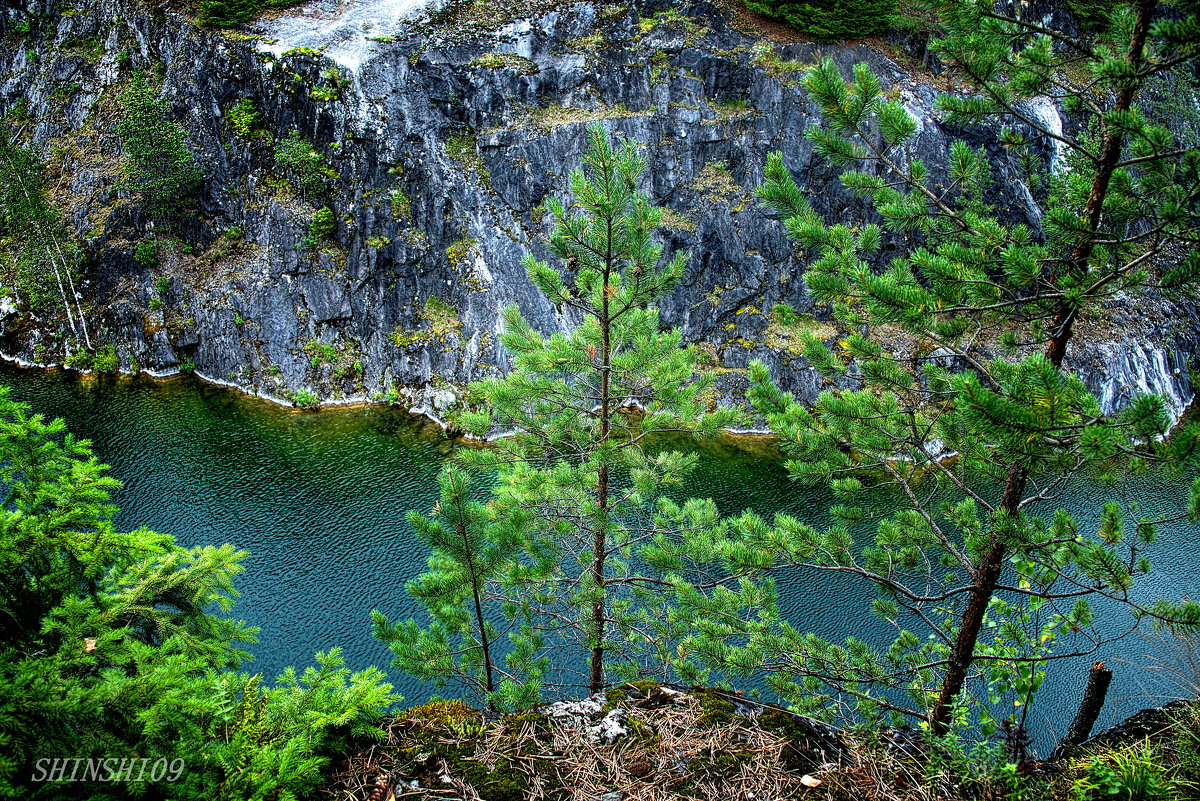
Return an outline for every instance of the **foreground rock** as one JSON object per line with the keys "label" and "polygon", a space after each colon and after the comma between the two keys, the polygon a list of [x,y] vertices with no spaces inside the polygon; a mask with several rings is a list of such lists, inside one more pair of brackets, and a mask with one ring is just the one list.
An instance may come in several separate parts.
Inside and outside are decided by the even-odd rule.
{"label": "foreground rock", "polygon": [[832,727],[792,713],[717,690],[679,688],[638,681],[580,701],[547,704],[525,713],[483,723],[479,712],[458,701],[432,703],[412,709],[386,725],[387,741],[350,759],[328,792],[336,798],[383,799],[391,796],[481,798],[496,801],[539,798],[564,798],[617,801],[629,799],[718,798],[776,799],[793,796],[821,783],[818,772],[834,769],[851,756],[849,741]]}
{"label": "foreground rock", "polygon": [[[337,765],[321,796],[351,801],[410,799],[605,801],[673,801],[680,799],[755,801],[790,799],[917,801],[1014,798],[1059,801],[1106,798],[1171,799],[1200,777],[1200,709],[1195,702],[1179,702],[1159,710],[1148,710],[1083,745],[1071,758],[1042,763],[1000,746],[992,750],[952,745],[931,745],[915,730],[843,731],[783,709],[719,690],[634,682],[579,701],[560,701],[507,717],[483,713],[460,701],[437,701],[413,708],[383,724],[385,739]],[[1138,787],[1151,788],[1155,794],[1138,796]]]}

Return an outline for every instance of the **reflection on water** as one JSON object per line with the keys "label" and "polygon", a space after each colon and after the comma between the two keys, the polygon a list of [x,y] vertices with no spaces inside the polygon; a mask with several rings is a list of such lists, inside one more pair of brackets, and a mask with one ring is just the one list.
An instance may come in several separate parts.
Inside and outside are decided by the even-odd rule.
{"label": "reflection on water", "polygon": [[[271,676],[288,664],[307,665],[314,651],[341,645],[351,667],[388,664],[389,652],[370,637],[368,612],[377,607],[393,618],[418,613],[403,585],[423,568],[426,554],[409,530],[406,511],[429,509],[436,497],[436,474],[451,452],[449,440],[432,425],[397,410],[379,407],[328,409],[317,414],[295,412],[187,378],[173,380],[82,378],[56,371],[22,370],[3,364],[0,381],[13,387],[13,395],[44,415],[65,417],[72,431],[92,440],[97,454],[125,484],[114,498],[121,508],[117,524],[126,529],[142,526],[171,533],[184,545],[230,542],[252,553],[237,584],[243,596],[235,612],[262,629],[252,668]],[[828,494],[789,482],[773,448],[757,440],[745,451],[725,440],[703,445],[698,467],[677,494],[713,497],[722,514],[787,512],[817,526],[827,522]],[[795,571],[780,577],[782,604],[796,626],[836,640],[851,635],[881,643],[889,635],[889,626],[866,613],[870,590],[851,578],[825,573],[814,577]],[[1160,676],[1143,670],[1153,644],[1133,637],[1101,654],[1117,672],[1103,724],[1173,693]],[[1200,560],[1195,527],[1180,522],[1163,528],[1154,573],[1138,587],[1142,597],[1194,595]],[[1093,657],[1055,666],[1030,719],[1043,735],[1066,727]],[[1179,514],[1186,500],[1186,480],[1135,476],[1118,487],[1146,515]],[[1115,492],[1089,483],[1073,499],[1082,526],[1094,525],[1094,511]],[[391,677],[410,701],[420,701],[430,690],[401,675]],[[1127,620],[1127,612],[1109,608],[1100,611],[1114,626]]]}

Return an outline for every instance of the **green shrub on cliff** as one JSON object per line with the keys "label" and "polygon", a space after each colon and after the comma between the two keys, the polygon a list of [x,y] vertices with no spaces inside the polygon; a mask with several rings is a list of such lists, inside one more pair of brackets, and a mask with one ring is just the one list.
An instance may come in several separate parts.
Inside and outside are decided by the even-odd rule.
{"label": "green shrub on cliff", "polygon": [[782,21],[820,41],[834,41],[880,35],[886,30],[892,17],[898,11],[896,0],[746,0],[746,6],[751,10]]}
{"label": "green shrub on cliff", "polygon": [[135,261],[140,265],[148,269],[157,266],[159,262],[158,245],[156,240],[152,239],[140,240],[135,247],[133,255]]}
{"label": "green shrub on cliff", "polygon": [[172,119],[169,104],[159,96],[159,92],[138,72],[121,98],[123,116],[117,128],[127,160],[125,170],[128,187],[141,195],[144,208],[151,216],[169,217],[181,211],[193,202],[204,177],[203,171],[185,140],[185,130]]}
{"label": "green shrub on cliff", "polygon": [[331,238],[336,233],[337,227],[336,214],[328,207],[323,207],[315,211],[309,223],[309,231],[304,243],[314,246],[323,240]]}
{"label": "green shrub on cliff", "polygon": [[237,133],[243,137],[250,137],[260,130],[262,125],[262,116],[253,101],[248,97],[241,97],[230,107],[227,117],[231,125]]}
{"label": "green shrub on cliff", "polygon": [[293,130],[276,144],[275,162],[303,197],[312,198],[326,191],[329,179],[338,177],[336,172],[326,164],[323,157],[313,144],[303,138],[298,130]]}

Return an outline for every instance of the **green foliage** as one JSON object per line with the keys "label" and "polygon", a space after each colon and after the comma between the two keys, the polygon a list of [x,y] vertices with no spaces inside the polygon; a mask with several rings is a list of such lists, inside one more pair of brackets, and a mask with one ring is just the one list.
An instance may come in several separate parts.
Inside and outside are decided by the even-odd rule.
{"label": "green foliage", "polygon": [[1069,11],[1076,16],[1083,28],[1093,30],[1105,28],[1116,15],[1113,0],[1065,0],[1064,4]]}
{"label": "green foliage", "polygon": [[493,517],[494,509],[471,499],[471,485],[466,473],[451,466],[439,476],[440,497],[431,518],[412,512],[408,518],[419,538],[431,549],[427,572],[407,584],[408,593],[425,604],[429,620],[428,628],[422,628],[413,620],[393,624],[378,610],[372,612],[374,635],[389,646],[395,655],[392,665],[421,680],[444,686],[452,680],[469,688],[494,708],[521,708],[538,700],[530,690],[540,677],[540,671],[523,684],[501,677],[493,646],[499,636],[494,624],[487,619],[496,615],[494,607],[503,594],[496,583],[510,565],[521,542],[514,535],[518,521],[498,521]]}
{"label": "green foliage", "polygon": [[326,192],[328,185],[328,179],[337,177],[337,173],[325,164],[324,159],[314,146],[303,138],[298,131],[294,130],[276,144],[275,163],[305,198],[311,198]]}
{"label": "green foliage", "polygon": [[106,373],[116,373],[119,369],[120,363],[115,346],[110,344],[98,349],[94,355],[92,361],[92,366],[97,372]]}
{"label": "green foliage", "polygon": [[248,97],[241,97],[230,107],[227,117],[230,124],[239,135],[249,138],[262,129],[262,117],[253,101]]}
{"label": "green foliage", "polygon": [[388,192],[388,199],[393,218],[398,221],[407,220],[411,218],[411,200],[405,191],[399,187],[395,187]]}
{"label": "green foliage", "polygon": [[772,310],[772,317],[773,321],[782,326],[792,327],[801,323],[804,319],[802,315],[789,305],[781,303],[776,303]]}
{"label": "green foliage", "polygon": [[[186,801],[216,798],[294,798],[312,792],[327,761],[380,734],[374,724],[397,699],[375,668],[350,675],[336,649],[317,656],[317,665],[298,675],[290,667],[269,687],[259,677],[229,673],[248,656],[240,646],[254,641],[253,630],[226,617],[236,595],[233,584],[246,554],[228,545],[182,548],[170,536],[142,529],[127,533],[115,531],[110,493],[121,486],[92,455],[88,444],[66,433],[63,420],[48,421],[9,399],[7,388],[0,388],[0,481],[7,491],[0,512],[0,621],[0,796],[25,798],[32,765],[43,758],[184,760],[185,767],[169,796]],[[76,785],[40,785],[38,798],[78,798]],[[116,357],[108,347],[97,355],[98,361]],[[149,783],[129,787],[143,794]]]}
{"label": "green foliage", "polygon": [[333,759],[344,757],[352,747],[382,738],[377,720],[398,700],[375,667],[352,674],[345,666],[337,647],[328,652],[316,654],[316,666],[306,668],[300,676],[289,666],[271,687],[262,687],[260,676],[229,673],[219,675],[210,689],[209,702],[177,752],[190,765],[204,765],[204,771],[186,772],[183,781],[171,787],[176,797],[200,799],[293,797],[311,793],[323,779],[321,769]]}
{"label": "green foliage", "polygon": [[459,164],[465,171],[474,173],[485,186],[491,187],[491,179],[490,174],[479,153],[475,135],[469,131],[450,136],[446,143],[446,152],[448,157]]}
{"label": "green foliage", "polygon": [[1196,786],[1176,775],[1176,771],[1166,766],[1163,756],[1156,748],[1145,742],[1091,757],[1084,764],[1082,774],[1074,779],[1071,789],[1071,801],[1171,801],[1188,797],[1184,791],[1195,790]]}
{"label": "green foliage", "polygon": [[1043,801],[1052,797],[1046,780],[1025,770],[1013,760],[1004,742],[970,740],[964,727],[953,729],[941,735],[927,735],[927,760],[924,767],[923,787],[928,788],[934,797],[1003,799],[1007,801]]}
{"label": "green foliage", "polygon": [[306,409],[314,409],[319,407],[320,403],[320,397],[314,392],[305,388],[301,388],[294,391],[288,396],[292,403],[299,408]]}
{"label": "green foliage", "polygon": [[337,347],[331,343],[323,343],[315,339],[310,339],[304,346],[304,352],[311,357],[312,365],[314,369],[323,364],[336,362],[338,355]]}
{"label": "green foliage", "polygon": [[[937,733],[978,710],[986,736],[1011,716],[1023,717],[1053,658],[1094,650],[1113,636],[1095,626],[1094,597],[1124,603],[1137,619],[1190,628],[1200,623],[1200,604],[1139,601],[1131,588],[1146,570],[1159,519],[1136,516],[1115,484],[1096,529],[1088,532],[1065,509],[1038,516],[1030,506],[1047,497],[1070,496],[1073,478],[1090,469],[1111,476],[1152,467],[1193,472],[1200,466],[1200,429],[1190,425],[1166,440],[1171,423],[1161,396],[1140,396],[1111,416],[1062,363],[1076,318],[1114,295],[1150,286],[1184,290],[1200,276],[1193,231],[1200,216],[1200,150],[1176,147],[1164,124],[1145,117],[1132,89],[1171,61],[1200,55],[1184,37],[1200,11],[1193,2],[1177,22],[1153,21],[1152,8],[1125,22],[1146,32],[1154,61],[1130,38],[1109,40],[1112,58],[1079,45],[1056,50],[1044,36],[998,14],[987,0],[943,5],[940,56],[975,81],[972,94],[943,96],[938,103],[955,125],[1026,120],[1019,103],[1055,86],[1097,135],[1057,138],[1064,150],[1063,164],[1045,195],[1041,229],[1006,222],[1011,216],[988,206],[989,160],[959,141],[949,145],[946,177],[935,178],[910,152],[918,124],[862,63],[848,82],[830,60],[810,70],[805,82],[825,121],[807,133],[817,153],[842,170],[842,184],[871,203],[883,224],[827,223],[812,209],[778,154],[770,159],[760,197],[784,219],[789,235],[814,257],[804,277],[814,299],[830,306],[840,333],[832,347],[812,330],[802,337],[807,362],[833,385],[809,409],[773,385],[763,364],[752,365],[750,400],[784,442],[796,480],[829,486],[838,499],[831,526],[819,529],[782,514],[770,523],[750,514],[739,522],[749,540],[778,564],[848,573],[876,586],[873,612],[899,631],[892,645],[879,649],[854,638],[836,645],[779,620],[758,625],[724,624],[708,627],[689,643],[712,664],[778,666],[767,679],[775,690],[814,715],[829,708],[830,695],[857,699],[862,715],[925,718]],[[1014,355],[1001,359],[979,345],[990,338],[1007,344]],[[1087,81],[1074,85],[1081,59],[1089,59]],[[885,257],[884,242],[915,244]],[[1007,146],[1024,148],[1021,135],[1004,131]],[[1157,280],[1144,265],[1158,259],[1164,272]]]}
{"label": "green foliage", "polygon": [[746,6],[751,10],[782,21],[819,41],[833,41],[879,35],[885,31],[889,20],[897,11],[897,0],[810,0],[806,2],[794,0],[746,0]]}
{"label": "green foliage", "polygon": [[298,0],[201,0],[197,22],[212,27],[233,27],[251,20],[262,11],[288,8],[298,4]]}
{"label": "green foliage", "polygon": [[262,6],[259,0],[201,0],[198,20],[200,24],[216,27],[231,27],[252,19]]}
{"label": "green foliage", "polygon": [[67,316],[72,333],[87,340],[87,328],[74,284],[81,257],[79,249],[72,241],[62,216],[50,202],[46,190],[43,166],[32,152],[6,139],[0,143],[0,213],[0,277],[5,285],[15,289],[19,306],[26,312],[41,314],[51,310],[56,298]]}
{"label": "green foliage", "polygon": [[93,64],[101,59],[105,52],[104,42],[98,37],[92,37],[73,37],[63,42],[60,46],[62,52],[73,55],[78,55]]}
{"label": "green foliage", "polygon": [[[236,646],[252,638],[245,626],[207,613],[206,608],[228,609],[235,594],[231,583],[245,555],[229,546],[183,549],[169,537],[142,529],[128,534],[113,530],[110,492],[120,486],[92,456],[88,444],[66,433],[62,420],[48,421],[9,399],[6,387],[0,391],[0,453],[5,461],[0,476],[7,488],[7,500],[0,512],[0,672],[3,731],[12,760],[4,763],[0,787],[10,793],[37,756],[131,755],[157,716],[178,720],[177,699],[198,692],[209,669],[236,665],[244,655]],[[65,682],[72,687],[68,696],[59,689]]]}
{"label": "green foliage", "polygon": [[[710,436],[739,418],[732,410],[707,414],[704,396],[712,376],[697,376],[697,351],[682,346],[679,329],[662,331],[653,303],[675,288],[685,267],[682,253],[667,261],[652,237],[663,216],[636,187],[646,163],[629,144],[614,149],[601,126],[589,129],[590,149],[569,181],[574,204],[549,203],[556,225],[548,243],[563,270],[529,257],[525,267],[535,286],[556,306],[572,310],[583,322],[568,332],[545,335],[533,329],[516,308],[505,310],[502,343],[514,360],[508,376],[471,385],[470,409],[454,417],[457,424],[480,438],[500,430],[513,433],[464,458],[500,471],[488,509],[478,511],[477,552],[496,553],[499,578],[486,584],[488,599],[497,601],[510,629],[503,667],[505,679],[491,699],[499,706],[523,706],[539,695],[551,653],[565,647],[588,659],[588,686],[598,692],[612,674],[629,680],[647,672],[698,681],[703,674],[675,648],[692,621],[676,612],[677,595],[713,593],[734,615],[754,607],[768,591],[747,583],[726,587],[710,581],[709,568],[736,577],[747,554],[732,544],[711,500],[670,501],[663,493],[692,465],[694,457],[671,451],[651,451],[646,443],[659,431],[687,431]],[[461,641],[439,633],[438,625],[464,638],[461,595],[429,632],[408,631],[412,641],[444,643],[447,649]],[[462,666],[442,664],[446,677],[461,680]],[[453,560],[438,556],[438,571],[461,570]],[[433,572],[421,580],[441,586],[445,572]],[[631,398],[641,407],[635,414],[621,411]]]}
{"label": "green foliage", "polygon": [[337,229],[337,218],[330,207],[322,207],[315,212],[309,224],[309,231],[306,240],[309,244],[314,245],[325,239],[332,238]]}
{"label": "green foliage", "polygon": [[144,268],[150,269],[156,267],[159,261],[158,246],[157,242],[152,239],[140,240],[135,247],[133,256],[135,261]]}
{"label": "green foliage", "polygon": [[66,356],[64,360],[64,365],[69,368],[84,371],[92,369],[93,365],[93,354],[83,348],[77,347]]}
{"label": "green foliage", "polygon": [[461,329],[462,323],[455,308],[438,297],[431,295],[421,309],[418,316],[424,327],[419,329],[406,329],[399,326],[389,334],[388,338],[395,345],[402,348],[417,344],[444,344]]}
{"label": "green foliage", "polygon": [[125,173],[128,187],[140,194],[146,211],[152,215],[169,217],[180,212],[192,203],[204,177],[203,171],[186,143],[184,129],[172,120],[169,105],[139,71],[121,97],[122,116],[117,128],[126,157]]}
{"label": "green foliage", "polygon": [[478,57],[470,62],[470,66],[491,70],[511,70],[520,75],[535,75],[541,71],[536,63],[518,55],[506,52],[493,52]]}

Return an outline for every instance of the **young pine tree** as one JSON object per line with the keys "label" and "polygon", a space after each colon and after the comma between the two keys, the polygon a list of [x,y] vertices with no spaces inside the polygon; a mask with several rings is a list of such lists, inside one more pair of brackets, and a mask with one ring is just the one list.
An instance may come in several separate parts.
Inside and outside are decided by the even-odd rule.
{"label": "young pine tree", "polygon": [[564,263],[561,270],[531,258],[525,263],[531,280],[575,325],[569,332],[544,335],[534,330],[515,307],[506,310],[503,344],[513,359],[508,376],[471,385],[475,409],[458,417],[459,425],[481,437],[504,433],[487,447],[467,453],[469,462],[500,470],[489,517],[508,522],[518,545],[496,584],[503,597],[502,610],[511,625],[505,669],[526,681],[518,704],[536,696],[545,666],[553,660],[556,673],[545,681],[568,684],[569,666],[583,663],[584,687],[599,693],[614,675],[630,679],[647,673],[698,676],[674,649],[690,621],[678,613],[677,598],[689,592],[717,590],[733,614],[746,613],[763,590],[735,583],[743,553],[730,541],[711,501],[672,502],[662,494],[692,463],[695,457],[664,448],[653,438],[671,434],[712,435],[738,417],[731,411],[710,412],[705,394],[712,379],[697,376],[697,352],[682,346],[679,330],[663,330],[654,303],[677,286],[685,265],[681,255],[667,261],[652,237],[662,215],[636,187],[645,165],[631,143],[614,149],[602,127],[589,130],[590,149],[569,181],[574,204],[550,203],[556,224],[548,247]]}
{"label": "young pine tree", "polygon": [[186,145],[186,131],[171,118],[169,104],[159,96],[159,92],[138,72],[122,97],[124,115],[117,128],[126,157],[125,169],[129,187],[140,194],[146,212],[152,216],[169,219],[191,204],[204,179],[204,172],[191,149]]}
{"label": "young pine tree", "polygon": [[[973,90],[939,101],[950,123],[999,122],[1003,144],[1028,159],[1034,141],[1050,142],[1062,159],[1042,166],[1041,215],[1033,228],[985,202],[989,165],[983,152],[956,141],[950,149],[946,175],[935,175],[910,149],[920,127],[899,102],[889,101],[865,64],[848,84],[828,60],[809,71],[806,86],[824,114],[824,125],[807,133],[819,153],[844,170],[842,183],[872,202],[884,225],[827,224],[812,210],[778,155],[771,159],[762,197],[786,219],[788,231],[815,259],[805,275],[809,290],[832,308],[840,333],[832,346],[809,333],[806,358],[835,385],[807,409],[772,385],[762,364],[752,368],[754,406],[784,438],[798,480],[827,484],[843,502],[831,510],[840,524],[822,531],[783,515],[771,525],[750,515],[742,524],[780,563],[860,576],[879,590],[873,610],[899,630],[894,644],[883,650],[855,640],[839,646],[781,623],[696,641],[714,662],[734,657],[774,671],[776,688],[802,703],[820,704],[819,687],[861,698],[868,708],[926,720],[935,732],[945,732],[959,707],[1011,698],[1026,709],[1051,659],[1096,651],[1118,631],[1095,625],[1095,599],[1127,605],[1138,619],[1185,625],[1200,624],[1200,605],[1138,601],[1130,586],[1150,566],[1145,553],[1161,520],[1127,518],[1115,483],[1092,532],[1063,509],[1041,517],[1035,507],[1072,494],[1073,479],[1087,473],[1117,478],[1156,465],[1194,471],[1200,461],[1200,431],[1194,426],[1173,433],[1162,397],[1142,395],[1110,416],[1063,362],[1078,323],[1110,298],[1137,305],[1146,287],[1172,292],[1194,286],[1200,272],[1195,230],[1200,214],[1200,150],[1176,145],[1165,121],[1149,119],[1138,101],[1147,84],[1165,70],[1196,62],[1200,3],[1180,2],[1162,16],[1155,0],[1115,5],[1108,28],[1082,40],[995,11],[990,0],[964,0],[941,8],[946,36],[935,46]],[[1079,134],[1067,134],[1029,113],[1026,99],[1052,94],[1078,119]],[[884,236],[901,245],[901,256],[882,260]],[[1200,520],[1200,485],[1196,482],[1189,516]],[[727,644],[748,634],[752,656]]]}
{"label": "young pine tree", "polygon": [[408,592],[426,604],[430,625],[424,630],[413,619],[393,625],[378,609],[372,613],[374,635],[390,647],[395,656],[392,665],[419,679],[442,685],[451,679],[463,684],[494,707],[500,698],[509,699],[509,706],[524,706],[536,699],[521,697],[522,687],[536,686],[537,680],[514,683],[506,677],[495,659],[497,630],[490,620],[499,591],[495,582],[513,559],[518,542],[511,532],[521,524],[519,519],[495,520],[492,507],[472,499],[469,475],[459,468],[450,467],[439,476],[440,497],[431,518],[411,511],[408,518],[418,536],[432,549],[427,572],[408,584]]}

